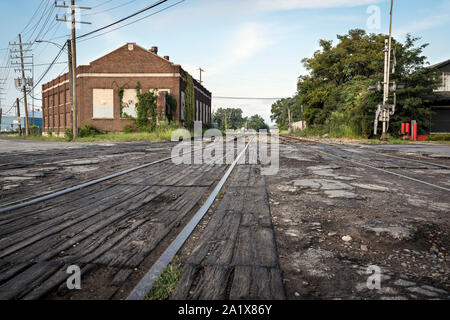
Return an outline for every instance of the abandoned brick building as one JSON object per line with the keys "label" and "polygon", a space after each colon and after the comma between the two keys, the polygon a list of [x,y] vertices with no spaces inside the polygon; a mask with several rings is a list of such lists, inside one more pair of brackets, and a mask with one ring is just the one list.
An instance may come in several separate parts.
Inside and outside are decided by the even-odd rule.
{"label": "abandoned brick building", "polygon": [[[124,127],[132,124],[132,119],[126,116],[136,116],[135,106],[137,99],[136,85],[140,83],[141,92],[153,90],[157,95],[157,106],[158,114],[170,117],[177,122],[184,122],[185,98],[188,73],[181,66],[171,62],[168,56],[159,57],[157,46],[147,50],[133,43],[127,44],[86,65],[77,66],[78,122],[79,127],[85,124],[90,124],[102,130],[115,131],[123,131]],[[42,86],[43,131],[63,134],[66,128],[72,128],[69,78],[70,74],[66,73]],[[193,78],[194,89],[195,111],[194,119],[208,125],[211,121],[211,93]],[[171,110],[167,102],[168,93],[177,101],[177,107],[175,113]],[[121,113],[119,91],[123,92]]]}

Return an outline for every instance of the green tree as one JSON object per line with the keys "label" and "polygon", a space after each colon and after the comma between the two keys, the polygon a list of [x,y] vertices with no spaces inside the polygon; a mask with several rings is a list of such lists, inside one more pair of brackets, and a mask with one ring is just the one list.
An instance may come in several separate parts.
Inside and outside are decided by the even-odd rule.
{"label": "green tree", "polygon": [[[306,58],[302,61],[309,74],[298,77],[297,92],[295,98],[279,100],[272,107],[272,118],[282,130],[287,128],[287,108],[292,99],[296,99],[295,105],[304,105],[304,112],[303,116],[309,126],[321,126],[325,128],[333,135],[363,135],[368,136],[372,135],[375,110],[382,101],[381,93],[367,90],[369,86],[383,81],[384,59],[384,43],[387,36],[382,34],[367,34],[364,30],[354,29],[343,35],[337,35],[338,42],[334,47],[332,41],[320,40],[320,47],[311,58]],[[422,53],[428,44],[418,45],[419,38],[408,36],[403,44],[393,39],[392,44],[395,50],[396,68],[390,80],[400,84],[406,84],[406,88],[397,90],[397,101],[396,112],[391,118],[391,133],[397,132],[401,122],[417,120],[419,125],[419,131],[426,131],[429,124],[430,109],[429,100],[438,84],[439,77],[435,71],[426,67],[426,58]],[[292,117],[294,122],[296,116],[294,112]]]}
{"label": "green tree", "polygon": [[274,103],[271,108],[271,120],[276,122],[279,129],[284,130],[288,129],[289,121],[289,109],[291,116],[291,121],[294,122],[302,120],[301,107],[298,94],[294,97],[281,99]]}
{"label": "green tree", "polygon": [[219,108],[213,113],[212,118],[213,122],[218,124],[218,128],[221,130],[232,129],[238,129],[243,127],[246,122],[246,118],[242,117],[243,111],[239,108]]}
{"label": "green tree", "polygon": [[267,125],[262,117],[256,114],[250,117],[249,118],[247,124],[248,129],[252,129],[256,131],[258,131],[261,129],[269,129],[268,125]]}

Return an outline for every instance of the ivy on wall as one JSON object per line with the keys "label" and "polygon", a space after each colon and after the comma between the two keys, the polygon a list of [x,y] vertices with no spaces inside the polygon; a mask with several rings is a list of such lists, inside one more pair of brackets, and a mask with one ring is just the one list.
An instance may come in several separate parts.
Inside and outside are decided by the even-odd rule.
{"label": "ivy on wall", "polygon": [[195,106],[194,87],[193,79],[191,75],[187,73],[186,74],[187,82],[185,96],[185,103],[184,120],[184,124],[186,128],[193,128],[194,126],[194,110]]}
{"label": "ivy on wall", "polygon": [[137,97],[136,110],[137,115],[135,121],[136,126],[141,130],[153,130],[156,125],[157,113],[157,97],[153,91],[146,92],[141,95],[141,89],[139,81],[136,86]]}

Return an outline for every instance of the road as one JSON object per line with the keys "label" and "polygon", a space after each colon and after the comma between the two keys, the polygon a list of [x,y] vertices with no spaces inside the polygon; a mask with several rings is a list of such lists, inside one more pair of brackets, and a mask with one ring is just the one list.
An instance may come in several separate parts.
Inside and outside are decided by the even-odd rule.
{"label": "road", "polygon": [[[170,299],[449,299],[450,199],[450,147],[443,145],[371,145],[359,143],[333,143],[329,140],[312,141],[281,137],[279,148],[280,169],[276,175],[261,175],[264,165],[259,162],[237,164],[210,208],[176,255],[182,259],[183,271]],[[171,161],[158,163],[61,196],[0,214],[0,299],[125,299],[207,199],[229,166],[209,160],[202,164],[175,164]],[[15,141],[2,138],[0,160],[1,207],[15,204],[160,159],[169,157],[175,144],[142,142],[87,144],[50,143],[26,141],[26,152]],[[79,265],[82,272],[82,290],[68,290],[66,283],[68,265]],[[368,289],[369,265],[380,271],[380,289]],[[226,144],[223,149],[237,152],[238,144]],[[247,159],[256,156],[246,151]]]}

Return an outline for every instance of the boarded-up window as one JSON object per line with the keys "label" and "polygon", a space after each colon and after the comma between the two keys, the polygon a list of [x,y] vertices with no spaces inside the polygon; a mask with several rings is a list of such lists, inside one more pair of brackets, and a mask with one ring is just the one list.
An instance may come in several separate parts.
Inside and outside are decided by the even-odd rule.
{"label": "boarded-up window", "polygon": [[113,89],[93,89],[93,118],[102,119],[114,119],[114,114],[113,99],[114,101],[113,93]]}
{"label": "boarded-up window", "polygon": [[137,98],[137,94],[136,89],[124,89],[123,100],[123,106],[122,113],[124,118],[126,115],[131,116],[135,118],[137,115],[136,108]]}

